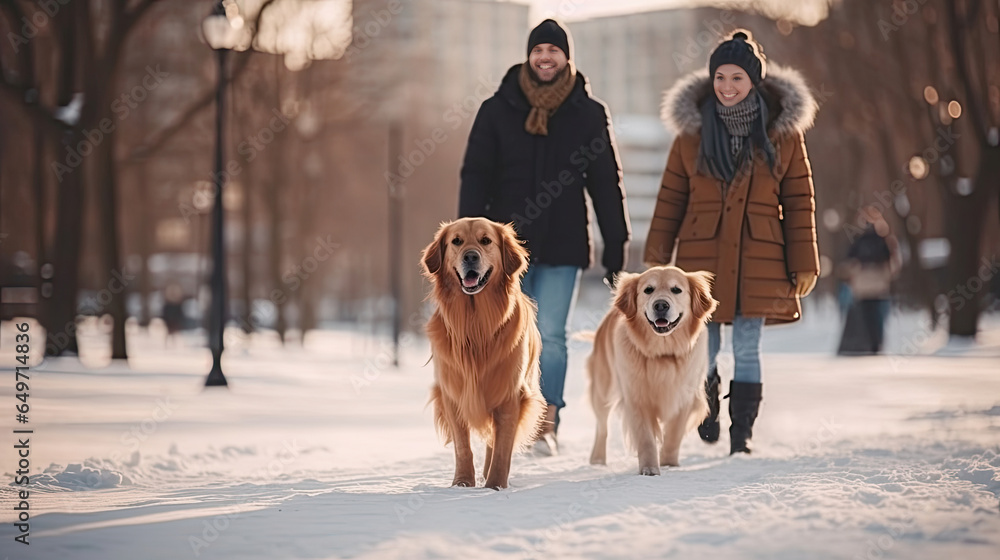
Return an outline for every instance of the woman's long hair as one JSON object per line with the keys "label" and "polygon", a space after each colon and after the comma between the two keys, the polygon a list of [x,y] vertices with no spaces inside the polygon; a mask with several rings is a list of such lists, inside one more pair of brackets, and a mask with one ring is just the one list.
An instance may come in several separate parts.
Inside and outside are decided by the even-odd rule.
{"label": "woman's long hair", "polygon": [[752,126],[750,134],[735,157],[732,155],[730,133],[716,110],[717,98],[713,91],[701,104],[702,125],[699,161],[703,171],[707,172],[729,185],[735,177],[737,172],[748,159],[752,159],[758,149],[763,154],[773,176],[777,158],[775,149],[767,136],[766,127],[769,117],[767,100],[758,87],[754,86],[748,95],[758,95],[759,114]]}

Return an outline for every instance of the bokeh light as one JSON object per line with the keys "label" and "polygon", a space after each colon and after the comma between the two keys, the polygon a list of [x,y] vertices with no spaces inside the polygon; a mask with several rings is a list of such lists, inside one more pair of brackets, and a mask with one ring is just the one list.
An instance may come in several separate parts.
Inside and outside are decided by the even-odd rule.
{"label": "bokeh light", "polygon": [[928,162],[921,155],[916,155],[909,160],[908,169],[912,177],[919,180],[928,177],[930,167]]}
{"label": "bokeh light", "polygon": [[820,273],[819,277],[824,278],[829,276],[834,267],[834,263],[828,256],[824,255],[820,255]]}
{"label": "bokeh light", "polygon": [[928,85],[924,89],[923,93],[924,99],[927,103],[933,105],[939,102],[939,98],[938,93],[936,89],[932,86]]}
{"label": "bokeh light", "polygon": [[952,100],[948,105],[948,113],[954,120],[960,117],[962,113],[962,107],[960,103],[956,100]]}
{"label": "bokeh light", "polygon": [[973,181],[968,177],[959,177],[955,183],[955,192],[961,196],[966,196],[971,195],[974,189]]}
{"label": "bokeh light", "polygon": [[824,226],[829,231],[835,231],[841,226],[841,215],[835,208],[829,208],[822,212],[822,219]]}

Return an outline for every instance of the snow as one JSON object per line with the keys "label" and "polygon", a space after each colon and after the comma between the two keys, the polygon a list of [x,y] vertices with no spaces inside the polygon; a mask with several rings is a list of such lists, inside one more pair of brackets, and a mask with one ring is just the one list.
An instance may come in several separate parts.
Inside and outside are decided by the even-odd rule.
{"label": "snow", "polygon": [[[278,348],[272,333],[246,339],[232,333],[224,362],[230,390],[202,389],[211,358],[197,334],[186,334],[169,347],[158,333],[132,332],[130,365],[100,366],[105,333],[94,325],[84,328],[83,366],[74,359],[53,359],[31,369],[31,547],[13,542],[15,452],[7,442],[0,453],[0,551],[14,559],[307,558],[802,558],[996,558],[1000,549],[1000,374],[1000,320],[986,316],[977,351],[955,356],[933,355],[946,341],[916,316],[896,312],[887,331],[893,356],[838,358],[832,355],[839,334],[832,308],[817,305],[800,325],[765,331],[765,399],[755,431],[753,456],[729,457],[725,414],[722,442],[710,447],[690,433],[682,446],[681,465],[657,477],[636,476],[636,458],[624,450],[618,424],[613,428],[607,468],[587,464],[595,422],[584,397],[583,363],[590,345],[572,341],[558,457],[516,456],[507,491],[448,488],[453,472],[452,452],[436,436],[427,399],[433,372],[425,339],[405,336],[400,369],[391,366],[386,340],[345,330],[310,333],[303,347]],[[585,293],[572,326],[585,329],[600,313],[600,292]],[[12,324],[2,324],[0,362],[10,380]],[[13,383],[0,385],[0,405],[13,404]],[[723,378],[731,375],[731,356],[722,355]],[[4,415],[2,427],[15,429],[12,416]]]}
{"label": "snow", "polygon": [[79,122],[85,98],[84,92],[75,92],[67,105],[57,107],[54,111],[54,118],[70,126],[74,126]]}

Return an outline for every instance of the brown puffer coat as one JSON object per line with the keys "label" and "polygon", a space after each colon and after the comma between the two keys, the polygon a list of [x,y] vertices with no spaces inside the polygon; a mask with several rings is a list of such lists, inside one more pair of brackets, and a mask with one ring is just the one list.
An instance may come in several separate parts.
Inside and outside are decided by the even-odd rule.
{"label": "brown puffer coat", "polygon": [[720,303],[711,320],[731,324],[737,309],[746,317],[765,317],[767,324],[793,322],[801,318],[801,306],[790,277],[794,272],[819,272],[814,193],[811,169],[804,141],[804,132],[812,125],[818,106],[800,74],[793,70],[770,65],[760,87],[770,100],[768,133],[778,158],[773,174],[761,157],[755,158],[752,173],[739,173],[724,195],[722,182],[698,167],[701,125],[700,103],[714,92],[706,70],[683,78],[665,94],[661,117],[667,126],[678,134],[670,151],[646,245],[644,261],[650,265],[670,263],[676,245],[675,265],[689,271],[706,270],[716,274],[713,295]]}

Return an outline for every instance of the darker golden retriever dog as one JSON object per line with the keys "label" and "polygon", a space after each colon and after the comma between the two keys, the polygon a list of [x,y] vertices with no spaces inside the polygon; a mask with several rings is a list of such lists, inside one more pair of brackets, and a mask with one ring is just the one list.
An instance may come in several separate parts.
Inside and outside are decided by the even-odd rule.
{"label": "darker golden retriever dog", "polygon": [[434,284],[430,297],[438,306],[425,328],[431,344],[436,379],[431,394],[438,431],[454,446],[456,463],[453,486],[475,487],[476,479],[469,433],[476,432],[487,444],[483,473],[486,487],[497,489],[507,488],[512,454],[536,437],[545,405],[539,387],[541,338],[537,327],[535,304],[521,291],[520,280],[527,267],[527,252],[520,244],[512,227],[480,218],[465,218],[440,226],[433,242],[425,249],[422,260],[426,277]]}
{"label": "darker golden retriever dog", "polygon": [[587,362],[591,402],[597,418],[596,435],[590,463],[606,464],[607,427],[609,412],[616,403],[622,412],[626,439],[638,453],[639,473],[645,475],[659,475],[661,466],[677,466],[682,437],[704,419],[708,412],[704,386],[708,363],[708,344],[705,323],[718,304],[711,296],[711,274],[706,272],[687,273],[677,267],[654,267],[641,274],[625,274],[619,278],[614,304],[595,334],[593,351]]}

